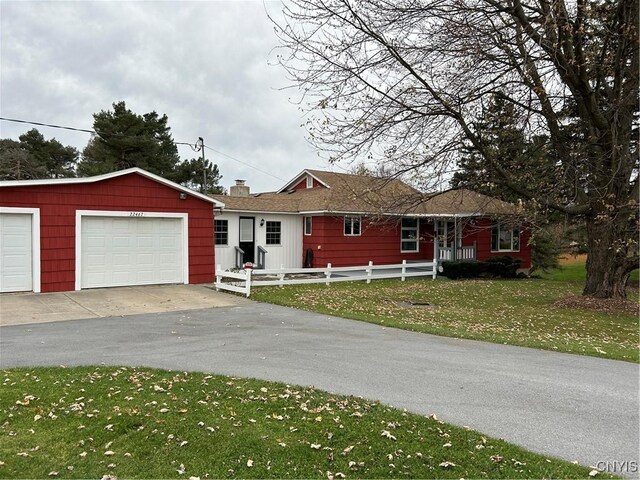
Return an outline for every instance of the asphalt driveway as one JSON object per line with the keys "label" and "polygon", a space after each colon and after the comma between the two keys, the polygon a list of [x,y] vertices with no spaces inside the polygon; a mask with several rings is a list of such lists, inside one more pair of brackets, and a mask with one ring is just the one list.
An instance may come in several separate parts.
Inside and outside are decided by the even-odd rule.
{"label": "asphalt driveway", "polygon": [[184,370],[194,370],[260,378],[312,386],[339,393],[359,395],[424,414],[434,413],[440,418],[459,425],[464,425],[542,453],[557,456],[589,466],[638,461],[639,401],[639,365],[629,363],[415,333],[253,302],[246,302],[240,306],[4,327],[0,328],[0,365],[4,367],[44,365],[80,365],[95,364],[145,366]]}

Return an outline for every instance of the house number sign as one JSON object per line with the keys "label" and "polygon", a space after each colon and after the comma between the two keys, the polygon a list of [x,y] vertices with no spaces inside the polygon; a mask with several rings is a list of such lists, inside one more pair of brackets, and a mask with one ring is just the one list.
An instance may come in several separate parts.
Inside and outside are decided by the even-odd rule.
{"label": "house number sign", "polygon": [[140,217],[144,216],[144,213],[142,212],[130,212],[130,216],[133,217]]}

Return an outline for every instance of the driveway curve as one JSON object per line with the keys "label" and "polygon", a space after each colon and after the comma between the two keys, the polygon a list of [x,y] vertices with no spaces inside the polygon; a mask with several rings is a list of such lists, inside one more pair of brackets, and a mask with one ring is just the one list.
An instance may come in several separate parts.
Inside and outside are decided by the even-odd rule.
{"label": "driveway curve", "polygon": [[[0,365],[4,368],[20,366],[90,365],[95,364],[145,366],[179,370],[203,371],[314,386],[337,393],[358,395],[423,414],[435,413],[439,418],[458,425],[465,425],[541,453],[579,462],[587,466],[638,465],[639,438],[639,368],[637,364],[422,334],[265,304],[249,302],[241,306],[0,327]],[[634,472],[617,470],[622,474],[638,475]]]}

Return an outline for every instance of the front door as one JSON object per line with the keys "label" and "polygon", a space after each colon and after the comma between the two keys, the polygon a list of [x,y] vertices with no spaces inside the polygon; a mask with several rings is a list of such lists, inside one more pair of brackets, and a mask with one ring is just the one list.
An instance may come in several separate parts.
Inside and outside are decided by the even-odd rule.
{"label": "front door", "polygon": [[254,263],[255,259],[255,217],[240,217],[239,222],[239,248],[244,251],[243,263],[249,262]]}
{"label": "front door", "polygon": [[[456,243],[456,225],[454,221],[436,220],[436,227],[437,247],[439,251],[438,259],[443,260],[451,260],[455,259],[455,254],[454,247]],[[460,244],[460,239],[458,235],[458,244]]]}

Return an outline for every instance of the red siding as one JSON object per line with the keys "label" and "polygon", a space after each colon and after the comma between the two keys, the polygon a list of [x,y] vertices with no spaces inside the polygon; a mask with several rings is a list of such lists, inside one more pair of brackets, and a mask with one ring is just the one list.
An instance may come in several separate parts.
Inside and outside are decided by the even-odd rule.
{"label": "red siding", "polygon": [[186,200],[179,200],[179,191],[135,173],[87,184],[48,185],[16,187],[4,187],[0,189],[0,205],[10,207],[21,207],[40,208],[41,230],[41,292],[75,290],[75,230],[76,210],[137,211],[175,213],[187,213],[189,225],[189,283],[205,283],[214,281],[213,207],[210,203],[189,195]]}
{"label": "red siding", "polygon": [[400,263],[404,260],[431,260],[433,256],[433,225],[421,219],[419,252],[401,253],[400,248],[400,219],[392,219],[382,224],[363,217],[361,221],[362,232],[361,236],[344,236],[344,217],[314,216],[312,222],[312,235],[303,237],[303,250],[312,249],[314,253],[314,267],[322,267],[329,263],[335,266],[345,266],[366,265],[370,260],[375,264],[391,264]]}
{"label": "red siding", "polygon": [[[312,235],[303,235],[303,252],[311,247],[314,257],[313,267],[323,267],[330,263],[334,266],[347,266],[366,265],[370,260],[377,264],[391,264],[400,263],[404,260],[420,260],[429,261],[433,259],[433,220],[420,219],[420,238],[419,253],[401,253],[400,248],[400,219],[393,219],[383,224],[376,224],[369,219],[362,218],[362,234],[358,236],[345,236],[343,217],[314,216],[312,220]],[[478,260],[484,260],[490,257],[508,255],[521,259],[523,268],[531,268],[531,249],[528,244],[530,229],[523,229],[520,238],[520,252],[491,252],[491,220],[486,218],[469,220],[463,228],[462,245],[469,246],[476,242],[476,256]]]}
{"label": "red siding", "polygon": [[491,257],[500,256],[510,256],[521,259],[521,268],[531,268],[531,248],[528,244],[531,232],[529,228],[522,228],[520,236],[520,252],[491,252],[491,234],[492,220],[487,218],[469,220],[463,229],[463,245],[472,245],[475,240],[476,244],[476,258],[479,260],[485,260]]}
{"label": "red siding", "polygon": [[[305,189],[307,188],[306,183],[306,176],[305,178],[293,186],[293,187],[290,189],[295,191]],[[313,188],[326,188],[324,185],[319,182],[314,178],[313,181]]]}

